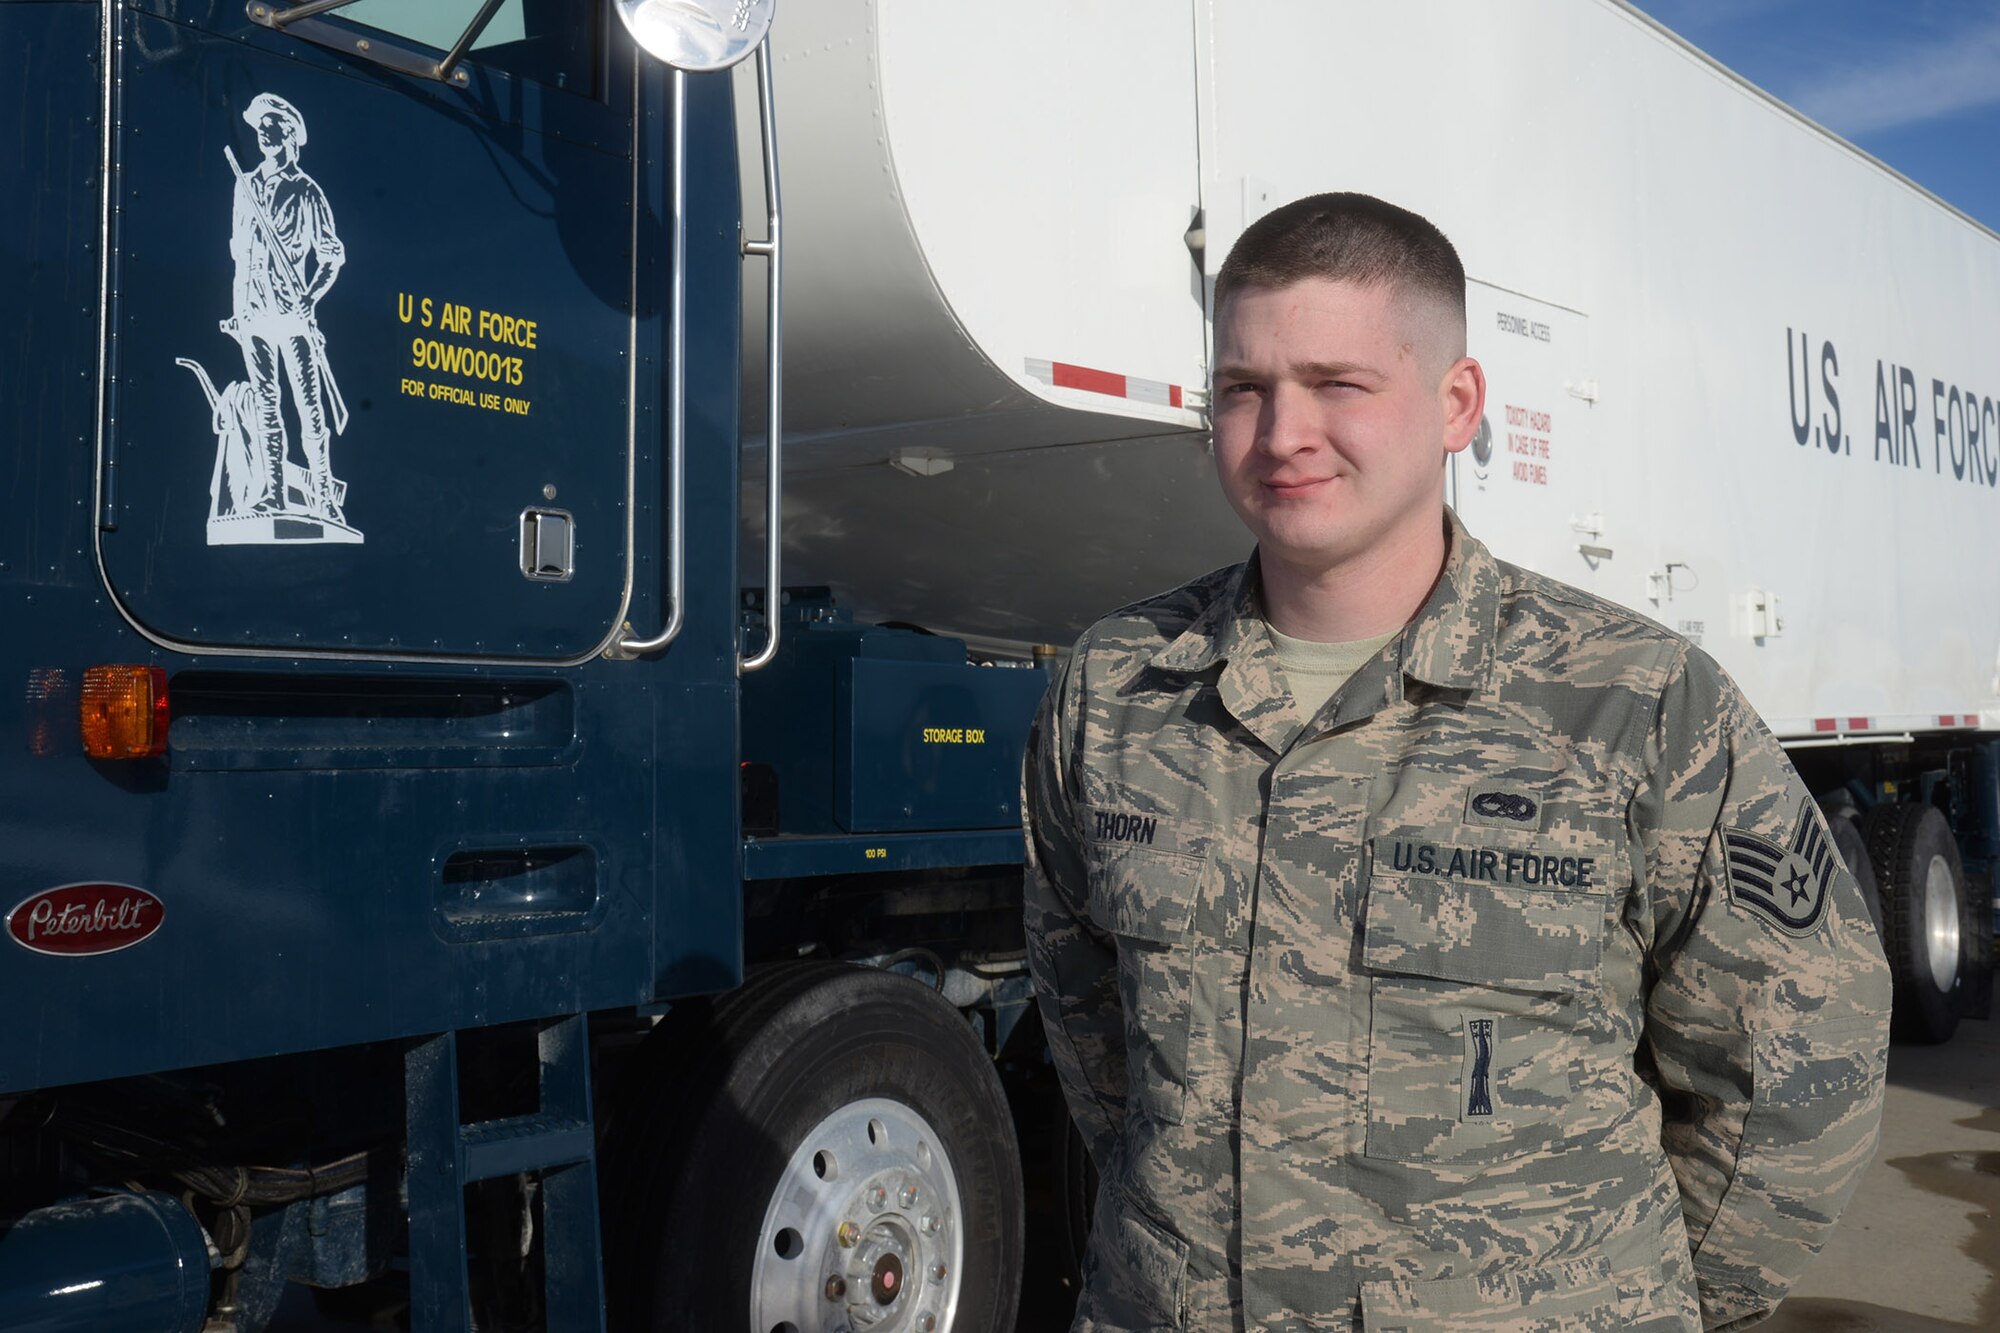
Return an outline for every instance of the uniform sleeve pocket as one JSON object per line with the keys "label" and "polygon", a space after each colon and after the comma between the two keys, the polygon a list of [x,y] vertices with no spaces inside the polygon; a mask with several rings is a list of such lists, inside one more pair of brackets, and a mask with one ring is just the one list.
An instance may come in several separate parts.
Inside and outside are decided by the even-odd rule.
{"label": "uniform sleeve pocket", "polygon": [[1421,1281],[1397,1279],[1363,1283],[1361,1290],[1363,1333],[1556,1333],[1560,1330],[1607,1330],[1628,1327],[1639,1313],[1638,1289],[1624,1289],[1615,1278],[1608,1261],[1600,1255],[1523,1270],[1452,1279]]}
{"label": "uniform sleeve pocket", "polygon": [[1368,885],[1361,956],[1370,986],[1366,1152],[1369,1157],[1418,1162],[1496,1162],[1559,1146],[1591,1038],[1585,1022],[1596,1003],[1606,899],[1597,895],[1377,873]]}
{"label": "uniform sleeve pocket", "polygon": [[1090,849],[1092,916],[1116,938],[1127,1043],[1128,1103],[1159,1123],[1178,1124],[1182,1119],[1188,1070],[1192,944],[1189,925],[1208,864],[1206,858],[1180,853],[1093,844]]}

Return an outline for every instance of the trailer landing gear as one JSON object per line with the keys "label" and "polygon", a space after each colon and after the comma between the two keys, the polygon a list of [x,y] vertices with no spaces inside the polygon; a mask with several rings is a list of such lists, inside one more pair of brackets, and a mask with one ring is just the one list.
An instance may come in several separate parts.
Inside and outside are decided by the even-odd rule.
{"label": "trailer landing gear", "polygon": [[1013,1325],[1024,1245],[1020,1169],[1007,1104],[991,1059],[966,1020],[929,987],[897,974],[837,965],[800,964],[775,968],[709,1005],[678,1006],[655,1030],[629,1079],[607,1149],[613,1295],[619,1328],[811,1333],[1009,1333]]}

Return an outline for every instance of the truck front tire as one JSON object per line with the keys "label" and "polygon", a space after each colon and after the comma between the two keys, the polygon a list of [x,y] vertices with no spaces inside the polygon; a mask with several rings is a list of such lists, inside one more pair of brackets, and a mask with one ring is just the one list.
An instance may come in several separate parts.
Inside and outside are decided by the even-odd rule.
{"label": "truck front tire", "polygon": [[847,966],[802,963],[774,969],[710,1005],[678,1006],[650,1038],[607,1145],[615,1328],[800,1333],[841,1328],[899,1333],[1012,1333],[1024,1249],[1020,1164],[1005,1096],[991,1060],[965,1018],[930,988],[901,975]]}

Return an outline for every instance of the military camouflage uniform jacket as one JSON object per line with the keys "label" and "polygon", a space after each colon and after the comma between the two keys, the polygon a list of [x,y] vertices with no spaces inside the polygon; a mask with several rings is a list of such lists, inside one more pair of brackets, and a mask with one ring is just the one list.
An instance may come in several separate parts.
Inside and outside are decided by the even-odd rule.
{"label": "military camouflage uniform jacket", "polygon": [[1058,1070],[1103,1179],[1075,1329],[1678,1330],[1751,1324],[1772,1308],[1822,1243],[1874,1151],[1881,1103],[1889,980],[1868,916],[1809,795],[1737,689],[1701,650],[1635,614],[1495,559],[1452,518],[1445,573],[1417,618],[1310,720],[1296,715],[1257,609],[1254,561],[1112,615],[1086,634],[1040,715],[1027,760],[1029,955]]}

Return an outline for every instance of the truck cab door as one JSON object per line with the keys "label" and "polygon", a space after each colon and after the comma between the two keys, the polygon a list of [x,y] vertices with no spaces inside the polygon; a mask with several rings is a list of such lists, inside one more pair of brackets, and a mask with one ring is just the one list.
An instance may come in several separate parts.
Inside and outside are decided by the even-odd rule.
{"label": "truck cab door", "polygon": [[181,6],[117,9],[103,414],[99,452],[99,558],[107,588],[127,619],[159,644],[196,650],[572,662],[593,655],[622,622],[631,580],[634,91],[629,43],[603,40],[603,6],[511,0],[446,79],[423,76],[479,7],[476,0],[421,5],[365,0],[315,19],[321,39],[251,21],[265,6]]}

